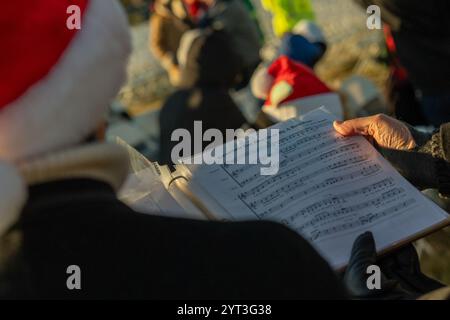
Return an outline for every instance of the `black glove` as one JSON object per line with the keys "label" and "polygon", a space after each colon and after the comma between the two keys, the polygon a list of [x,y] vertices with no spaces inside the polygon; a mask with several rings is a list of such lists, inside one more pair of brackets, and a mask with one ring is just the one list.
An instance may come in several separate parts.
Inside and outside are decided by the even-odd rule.
{"label": "black glove", "polygon": [[[358,237],[355,241],[352,250],[351,257],[344,276],[344,283],[353,299],[384,299],[394,300],[415,299],[421,295],[444,286],[438,282],[425,276],[421,271],[417,254],[413,246],[409,245],[382,259],[377,259],[375,243],[371,232],[366,232]],[[371,264],[380,267],[380,289],[374,289],[370,290],[367,285],[367,279],[373,274],[367,273],[367,269]]]}

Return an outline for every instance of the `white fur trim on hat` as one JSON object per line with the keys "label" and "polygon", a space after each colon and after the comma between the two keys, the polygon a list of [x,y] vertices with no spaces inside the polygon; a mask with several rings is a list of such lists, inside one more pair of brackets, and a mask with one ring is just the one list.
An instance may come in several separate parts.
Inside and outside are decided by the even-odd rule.
{"label": "white fur trim on hat", "polygon": [[117,1],[91,0],[83,17],[82,28],[74,38],[61,58],[48,75],[29,89],[18,99],[5,107],[0,113],[0,159],[15,161],[41,154],[78,143],[89,136],[104,119],[111,100],[115,97],[126,76],[126,64],[130,50],[130,40],[128,23],[123,10]]}
{"label": "white fur trim on hat", "polygon": [[6,232],[18,218],[26,200],[26,190],[24,182],[21,177],[13,166],[0,161],[0,236]]}
{"label": "white fur trim on hat", "polygon": [[305,37],[309,42],[314,43],[324,43],[325,45],[326,41],[324,35],[321,29],[316,23],[307,20],[303,20],[299,22],[298,22],[294,28],[293,29],[293,33]]}
{"label": "white fur trim on hat", "polygon": [[270,90],[274,82],[274,78],[268,73],[268,67],[262,66],[257,69],[254,74],[251,80],[251,89],[252,93],[255,97],[259,99],[266,100],[269,96]]}
{"label": "white fur trim on hat", "polygon": [[302,116],[316,109],[323,107],[332,114],[339,120],[343,120],[344,112],[342,104],[339,95],[335,93],[325,93],[317,95],[291,100],[282,104],[277,107],[273,106],[264,106],[262,110],[269,118],[275,122],[279,122]]}

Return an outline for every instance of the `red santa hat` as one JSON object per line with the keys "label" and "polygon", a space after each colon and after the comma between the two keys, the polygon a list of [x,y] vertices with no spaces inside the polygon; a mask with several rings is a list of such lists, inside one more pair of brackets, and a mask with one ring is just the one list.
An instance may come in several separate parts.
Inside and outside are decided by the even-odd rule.
{"label": "red santa hat", "polygon": [[285,56],[280,56],[267,68],[263,68],[257,71],[252,81],[252,92],[258,98],[266,100],[263,111],[270,115],[276,121],[282,121],[292,117],[299,116],[312,110],[323,106],[339,118],[342,118],[342,107],[338,95],[335,93],[315,75],[312,69]]}
{"label": "red santa hat", "polygon": [[[110,103],[117,93],[126,76],[126,64],[130,50],[130,40],[127,19],[118,1],[92,0],[27,0],[25,9],[13,1],[4,1],[0,7],[0,25],[5,32],[1,32],[0,52],[0,159],[10,163],[14,163],[79,143],[92,134],[104,118]],[[1,194],[7,189],[11,180],[17,186],[17,176],[3,167],[0,179]],[[81,21],[80,29],[71,30],[69,23],[72,14],[79,10]],[[0,208],[0,221],[5,214],[6,208]],[[23,196],[12,197],[17,200],[23,199]],[[18,208],[16,204],[7,208]]]}

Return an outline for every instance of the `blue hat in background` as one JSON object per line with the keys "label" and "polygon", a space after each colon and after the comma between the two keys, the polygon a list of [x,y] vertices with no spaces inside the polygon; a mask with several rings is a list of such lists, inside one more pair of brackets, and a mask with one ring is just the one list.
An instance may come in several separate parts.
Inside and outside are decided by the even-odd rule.
{"label": "blue hat in background", "polygon": [[324,54],[326,50],[326,41],[320,28],[314,23],[310,21],[303,20],[296,25],[290,33],[286,33],[282,39],[280,48],[279,55],[285,55],[294,60],[312,68],[320,59]]}

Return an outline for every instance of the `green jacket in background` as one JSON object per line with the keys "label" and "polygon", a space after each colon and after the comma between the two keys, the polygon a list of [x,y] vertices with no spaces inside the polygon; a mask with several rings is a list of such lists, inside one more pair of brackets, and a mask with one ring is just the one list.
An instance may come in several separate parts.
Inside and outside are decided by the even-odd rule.
{"label": "green jacket in background", "polygon": [[271,12],[273,16],[273,21],[272,21],[274,32],[276,36],[281,37],[287,32],[290,32],[299,21],[304,20],[314,20],[315,18],[314,12],[312,7],[311,0],[262,0],[262,4],[266,10]]}

